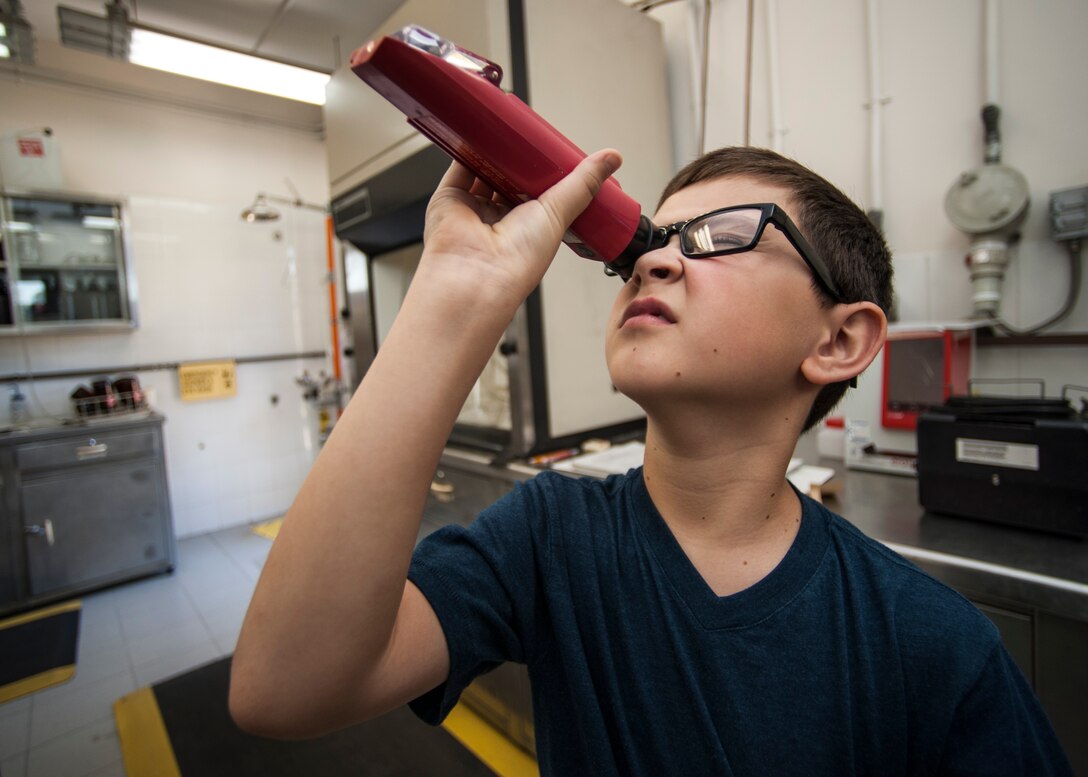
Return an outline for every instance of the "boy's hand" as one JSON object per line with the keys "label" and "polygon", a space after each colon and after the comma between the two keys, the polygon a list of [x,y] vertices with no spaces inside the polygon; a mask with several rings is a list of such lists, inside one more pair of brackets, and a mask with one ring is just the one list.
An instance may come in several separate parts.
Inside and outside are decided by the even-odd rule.
{"label": "boy's hand", "polygon": [[543,277],[568,226],[589,204],[604,182],[621,164],[620,154],[613,150],[603,150],[588,156],[568,175],[538,198],[513,207],[459,163],[453,162],[428,205],[420,276],[438,279],[447,297],[461,289],[476,301],[492,300],[506,302],[515,306],[522,302]]}

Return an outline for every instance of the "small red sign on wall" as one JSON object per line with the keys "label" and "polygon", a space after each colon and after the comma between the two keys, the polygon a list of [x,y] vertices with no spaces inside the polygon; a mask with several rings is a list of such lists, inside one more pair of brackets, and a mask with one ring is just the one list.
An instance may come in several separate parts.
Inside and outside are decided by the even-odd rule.
{"label": "small red sign on wall", "polygon": [[29,157],[44,157],[45,153],[44,144],[40,139],[34,138],[19,138],[17,142],[20,156]]}

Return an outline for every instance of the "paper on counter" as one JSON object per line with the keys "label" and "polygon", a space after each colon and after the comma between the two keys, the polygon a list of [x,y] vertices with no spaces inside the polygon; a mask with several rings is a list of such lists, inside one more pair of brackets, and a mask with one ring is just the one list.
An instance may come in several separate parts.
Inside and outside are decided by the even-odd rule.
{"label": "paper on counter", "polygon": [[643,465],[645,447],[642,442],[634,441],[614,446],[602,451],[584,454],[554,463],[551,468],[555,470],[593,477],[604,478],[614,474],[624,474],[629,470]]}
{"label": "paper on counter", "polygon": [[801,493],[808,494],[813,486],[821,486],[832,478],[836,472],[830,468],[808,465],[803,465],[787,473],[787,478]]}

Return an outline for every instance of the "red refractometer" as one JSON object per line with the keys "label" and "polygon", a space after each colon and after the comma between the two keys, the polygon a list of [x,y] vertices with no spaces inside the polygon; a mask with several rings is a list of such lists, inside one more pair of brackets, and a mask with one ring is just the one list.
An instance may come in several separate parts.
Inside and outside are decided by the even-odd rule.
{"label": "red refractometer", "polygon": [[[396,33],[367,43],[352,54],[351,70],[407,116],[410,124],[513,203],[536,198],[576,167],[586,154],[518,98],[499,89],[502,73],[500,66],[416,26],[408,26]],[[585,211],[574,221],[564,240],[579,256],[603,262],[618,274],[625,275],[637,258],[651,248],[656,229],[634,199],[624,193],[616,181],[610,177]]]}

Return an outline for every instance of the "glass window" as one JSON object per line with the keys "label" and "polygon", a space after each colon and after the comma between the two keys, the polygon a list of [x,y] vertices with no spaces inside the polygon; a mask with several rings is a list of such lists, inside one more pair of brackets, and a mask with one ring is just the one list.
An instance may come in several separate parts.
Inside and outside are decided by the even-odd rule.
{"label": "glass window", "polygon": [[0,325],[21,324],[33,329],[40,324],[47,330],[68,324],[127,325],[132,323],[122,231],[120,204],[87,200],[9,195],[3,198],[3,255],[0,269],[3,291],[0,301],[7,309],[0,314]]}

